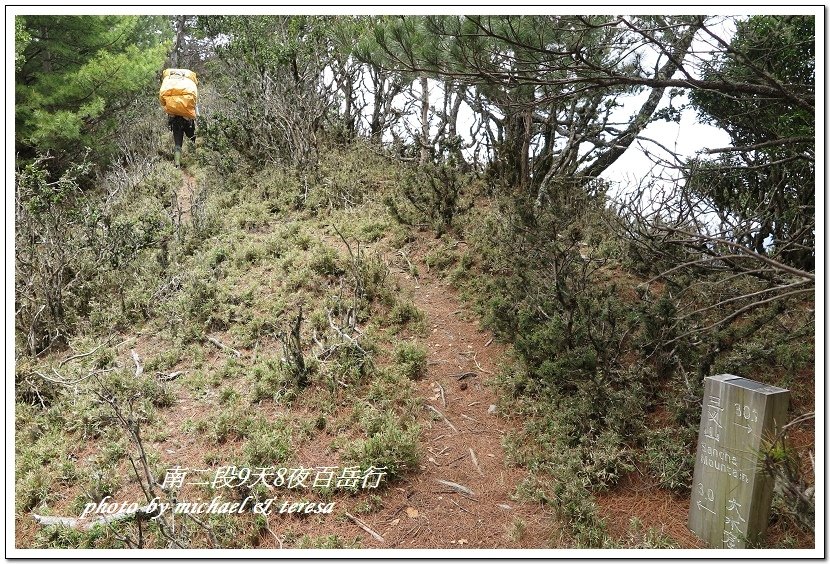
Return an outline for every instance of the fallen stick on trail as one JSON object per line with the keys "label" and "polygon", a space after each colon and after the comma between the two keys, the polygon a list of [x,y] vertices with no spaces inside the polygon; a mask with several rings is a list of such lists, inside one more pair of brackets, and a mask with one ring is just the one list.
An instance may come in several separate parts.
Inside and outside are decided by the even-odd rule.
{"label": "fallen stick on trail", "polygon": [[208,336],[207,340],[219,348],[223,350],[228,351],[234,354],[237,358],[241,358],[241,352],[220,342],[220,341],[212,337]]}
{"label": "fallen stick on trail", "polygon": [[459,504],[453,499],[449,497],[446,499],[449,501],[458,507],[458,508],[467,513],[470,513],[470,511],[469,511]]}
{"label": "fallen stick on trail", "polygon": [[426,408],[432,411],[440,416],[444,421],[455,433],[459,432],[457,428],[447,419],[445,415],[438,410],[432,406],[426,403]]}
{"label": "fallen stick on trail", "polygon": [[469,448],[469,452],[473,463],[476,469],[481,476],[485,476],[482,470],[479,465],[477,458],[472,448]]}
{"label": "fallen stick on trail", "polygon": [[385,541],[383,537],[372,529],[363,521],[347,512],[344,514],[353,521],[357,525],[362,529],[368,533],[374,538],[383,544]]}
{"label": "fallen stick on trail", "polygon": [[67,363],[73,360],[89,356],[93,354],[102,347],[109,342],[109,340],[100,344],[96,347],[89,351],[90,352],[76,354],[65,359],[59,363],[58,367],[61,367]]}
{"label": "fallen stick on trail", "polygon": [[168,373],[157,371],[156,374],[156,379],[159,381],[166,382],[171,381],[177,378],[187,371],[179,370],[181,371],[176,371]]}
{"label": "fallen stick on trail", "polygon": [[143,366],[140,361],[140,357],[134,349],[131,349],[131,355],[136,367],[135,372],[135,376],[136,378],[140,377],[143,372]]}
{"label": "fallen stick on trail", "polygon": [[446,486],[459,493],[465,494],[471,496],[475,495],[473,491],[466,487],[460,484],[451,481],[436,479],[436,482]]}
{"label": "fallen stick on trail", "polygon": [[80,518],[53,516],[45,516],[32,513],[31,515],[36,522],[44,526],[62,525],[76,530],[89,531],[95,526],[101,524],[105,524],[130,518],[136,516],[143,517],[151,515],[150,506],[144,506],[134,510],[126,510],[117,512],[110,515],[103,515],[91,520],[85,520]]}
{"label": "fallen stick on trail", "polygon": [[465,372],[456,376],[455,375],[456,379],[460,381],[466,378],[472,377],[476,377],[478,375],[474,372]]}

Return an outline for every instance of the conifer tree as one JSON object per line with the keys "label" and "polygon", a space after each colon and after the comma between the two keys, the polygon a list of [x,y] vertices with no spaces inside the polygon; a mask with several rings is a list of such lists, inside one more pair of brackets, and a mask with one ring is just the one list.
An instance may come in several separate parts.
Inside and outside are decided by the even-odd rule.
{"label": "conifer tree", "polygon": [[94,161],[104,162],[108,155],[110,136],[117,124],[117,114],[142,99],[154,98],[170,35],[166,18],[135,16],[64,16],[34,15],[19,19],[16,37],[19,56],[16,77],[16,147],[19,157],[27,159],[49,152],[53,158],[49,165],[63,168],[80,157],[88,147],[95,151]]}

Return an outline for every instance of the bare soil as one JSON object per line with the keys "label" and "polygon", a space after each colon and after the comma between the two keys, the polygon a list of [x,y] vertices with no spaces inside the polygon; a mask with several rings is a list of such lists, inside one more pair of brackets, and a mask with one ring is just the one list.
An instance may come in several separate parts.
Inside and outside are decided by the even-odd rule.
{"label": "bare soil", "polygon": [[[412,289],[415,304],[425,315],[427,336],[418,340],[429,350],[427,375],[418,383],[418,390],[426,405],[426,425],[421,436],[423,457],[421,471],[410,479],[391,506],[397,506],[390,517],[397,515],[405,523],[391,531],[387,540],[390,546],[405,548],[469,547],[484,548],[550,548],[559,536],[549,510],[538,505],[514,500],[513,496],[526,471],[507,465],[501,440],[514,424],[490,410],[499,402],[486,381],[495,373],[504,356],[504,347],[495,341],[462,305],[450,287],[428,274],[416,280],[400,273],[401,286]],[[473,495],[458,494],[438,480],[460,484],[472,491]]]}
{"label": "bare soil", "polygon": [[[443,478],[464,483],[465,479],[482,489],[483,496],[495,502],[509,504],[515,513],[488,513],[490,531],[511,529],[511,518],[521,518],[527,525],[521,548],[565,548],[563,537],[550,510],[534,505],[509,501],[517,486],[526,475],[526,471],[507,465],[501,443],[504,433],[520,424],[507,414],[489,415],[487,409],[499,401],[487,381],[505,359],[506,347],[495,341],[490,333],[482,329],[477,318],[461,301],[454,289],[431,274],[423,263],[423,248],[413,253],[412,260],[423,274],[416,282],[402,274],[403,285],[412,287],[415,304],[425,313],[429,334],[424,343],[430,351],[430,371],[420,388],[426,400],[444,414],[462,432],[453,434],[446,425],[425,433],[425,445],[448,446],[458,454],[471,447],[478,453],[481,448],[490,455],[488,469],[500,478],[496,481],[478,478],[469,457],[454,465],[455,477]],[[614,538],[626,538],[632,517],[639,519],[643,531],[653,529],[672,539],[682,548],[704,548],[703,543],[686,527],[689,500],[662,489],[635,474],[627,478],[612,491],[596,496],[601,516],[608,522],[609,532]],[[416,489],[434,475],[438,478],[445,475],[440,467],[428,466],[415,482]],[[476,374],[464,390],[460,389],[459,376],[468,372]],[[458,515],[463,518],[454,523],[455,530],[471,525],[471,515]],[[445,389],[446,407],[435,387],[436,382]],[[498,547],[514,547],[503,534]]]}
{"label": "bare soil", "polygon": [[183,169],[182,174],[183,180],[182,185],[176,196],[176,213],[175,220],[177,224],[181,224],[190,220],[192,210],[196,196],[196,180],[194,176]]}

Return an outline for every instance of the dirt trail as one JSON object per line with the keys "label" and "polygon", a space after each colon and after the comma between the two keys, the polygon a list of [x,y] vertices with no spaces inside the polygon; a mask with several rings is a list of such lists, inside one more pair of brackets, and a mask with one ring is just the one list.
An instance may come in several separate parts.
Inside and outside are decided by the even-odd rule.
{"label": "dirt trail", "polygon": [[[453,289],[429,273],[418,281],[400,273],[398,277],[403,287],[412,289],[414,303],[425,314],[429,335],[420,340],[429,350],[429,373],[419,384],[419,391],[425,402],[440,411],[450,422],[436,421],[422,433],[425,461],[421,473],[411,479],[407,492],[409,503],[425,516],[430,525],[409,531],[415,536],[386,537],[402,547],[423,547],[444,546],[465,538],[471,546],[491,548],[566,548],[557,540],[563,538],[549,509],[534,504],[514,502],[511,498],[527,471],[507,466],[501,439],[516,423],[488,413],[489,406],[498,403],[493,390],[486,383],[497,370],[505,355],[504,345],[494,342],[490,333],[482,330],[476,316],[466,309]],[[667,535],[684,548],[699,548],[703,544],[687,529],[688,498],[678,498],[635,475],[613,492],[597,496],[600,515],[608,520],[609,531],[614,538],[626,538],[631,517],[639,518],[643,531],[651,529]],[[475,492],[477,501],[471,502],[465,496],[445,493],[448,489],[437,483],[437,478],[465,485]],[[475,453],[481,472],[475,468],[469,449]]]}
{"label": "dirt trail", "polygon": [[182,184],[176,195],[175,209],[176,213],[175,221],[179,225],[190,220],[191,216],[191,212],[196,198],[196,180],[194,176],[186,171],[182,170]]}
{"label": "dirt trail", "polygon": [[[548,510],[536,504],[515,502],[512,498],[526,471],[506,465],[501,441],[511,424],[489,410],[498,400],[486,382],[497,370],[505,352],[464,308],[453,290],[430,274],[418,280],[399,274],[401,286],[412,289],[415,305],[424,313],[428,336],[418,339],[429,351],[427,376],[418,382],[418,390],[426,405],[421,442],[422,453],[421,472],[410,477],[391,499],[385,500],[385,507],[396,509],[390,516],[384,512],[372,517],[389,522],[399,521],[385,532],[386,546],[403,548],[464,547],[487,548],[549,548],[556,535]],[[473,495],[459,493],[437,480],[458,484],[472,491]]]}
{"label": "dirt trail", "polygon": [[[416,339],[429,350],[427,375],[417,382],[418,395],[433,409],[425,408],[421,421],[421,470],[383,493],[383,509],[359,518],[385,538],[383,543],[363,534],[350,522],[318,521],[310,533],[363,537],[362,546],[384,548],[543,548],[552,546],[555,537],[550,511],[537,504],[515,502],[512,497],[527,471],[506,465],[501,441],[511,424],[489,409],[498,402],[486,381],[494,375],[504,355],[504,348],[493,340],[492,335],[482,330],[472,313],[464,309],[454,290],[431,274],[416,279],[392,267],[403,290],[412,293],[415,305],[424,313],[428,335]],[[196,179],[184,170],[182,184],[177,197],[178,223],[188,222],[196,188]],[[468,488],[472,495],[458,492],[438,479]],[[341,248],[339,239],[324,237],[332,245]],[[270,540],[266,538],[260,547],[270,546]]]}

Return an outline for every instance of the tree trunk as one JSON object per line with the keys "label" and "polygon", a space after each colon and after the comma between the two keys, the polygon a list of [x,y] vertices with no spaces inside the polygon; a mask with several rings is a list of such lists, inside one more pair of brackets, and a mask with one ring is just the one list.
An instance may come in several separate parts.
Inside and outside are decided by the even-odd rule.
{"label": "tree trunk", "polygon": [[506,108],[506,113],[504,121],[504,139],[497,158],[501,163],[501,167],[503,172],[502,177],[506,185],[518,188],[524,188],[529,178],[529,172],[528,168],[529,162],[529,137],[525,110],[518,110],[514,108]]}
{"label": "tree trunk", "polygon": [[420,164],[425,164],[429,159],[429,133],[430,129],[429,124],[429,103],[428,80],[426,76],[420,77],[421,95],[421,132],[420,147]]}
{"label": "tree trunk", "polygon": [[532,110],[528,106],[523,112],[521,123],[521,149],[519,157],[519,178],[520,186],[523,190],[530,185],[530,145],[532,122]]}
{"label": "tree trunk", "polygon": [[185,30],[186,16],[181,15],[175,17],[174,23],[175,27],[175,38],[173,47],[169,57],[170,67],[175,68],[179,67],[180,54],[182,50],[184,42]]}
{"label": "tree trunk", "polygon": [[458,116],[464,96],[465,87],[459,84],[455,89],[455,97],[448,116],[448,132],[451,149],[451,153],[459,164],[464,163],[463,155],[461,149],[462,139],[458,136],[457,129]]}
{"label": "tree trunk", "polygon": [[351,140],[355,137],[356,123],[356,118],[354,110],[354,89],[353,76],[348,70],[347,66],[343,65],[342,88],[345,100],[344,119],[347,139]]}
{"label": "tree trunk", "polygon": [[374,89],[372,118],[370,125],[370,135],[372,140],[380,143],[385,120],[384,109],[384,90],[386,83],[386,78],[384,73],[377,65],[372,65],[370,72]]}

